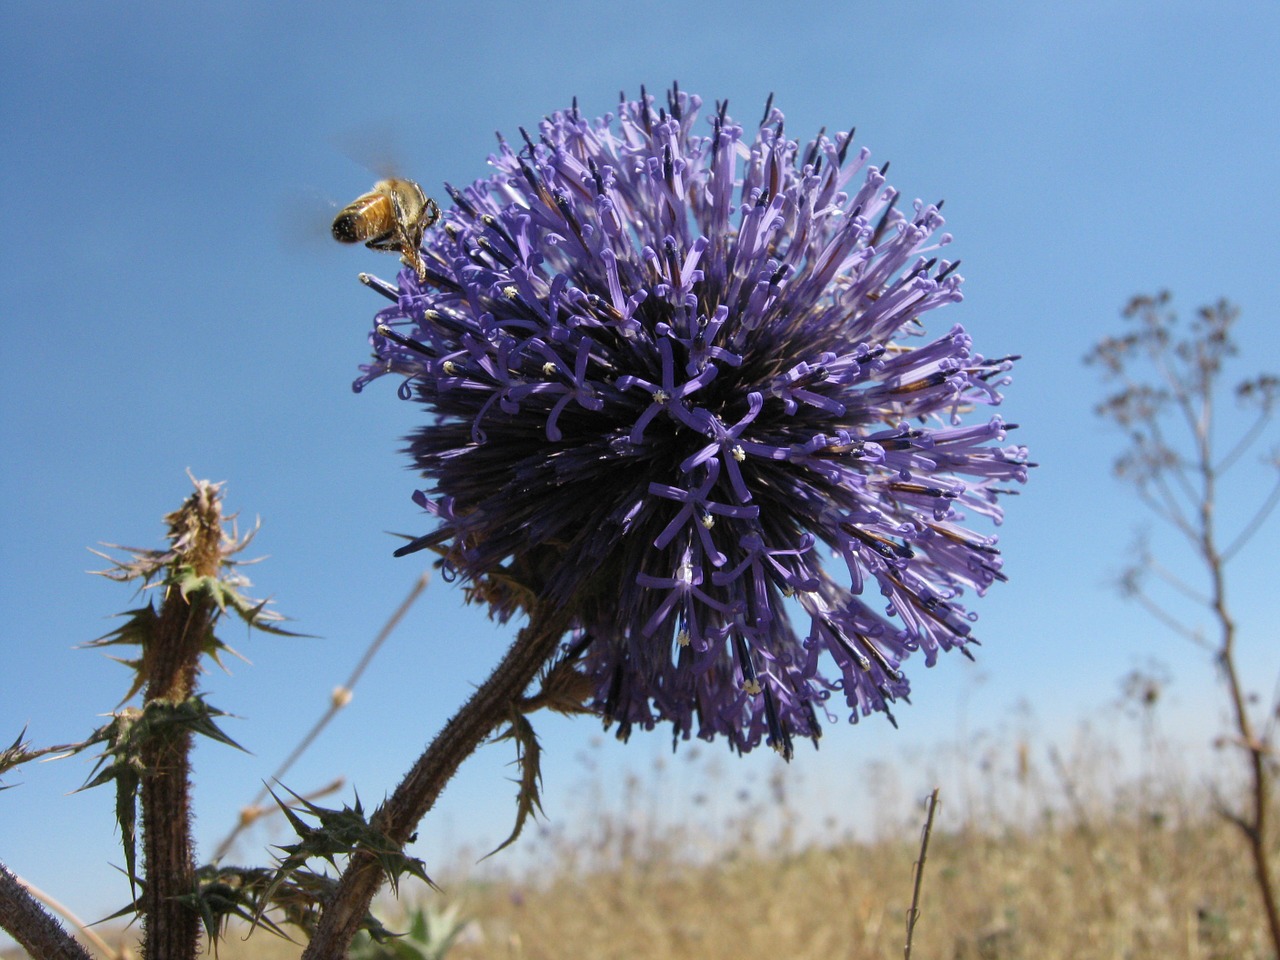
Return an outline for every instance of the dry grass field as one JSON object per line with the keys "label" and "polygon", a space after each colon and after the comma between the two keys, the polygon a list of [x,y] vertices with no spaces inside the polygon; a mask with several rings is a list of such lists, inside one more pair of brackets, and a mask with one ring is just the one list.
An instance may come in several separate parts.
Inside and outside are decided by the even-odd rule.
{"label": "dry grass field", "polygon": [[[759,792],[738,794],[733,815],[710,825],[697,805],[679,827],[632,811],[562,828],[544,822],[519,841],[537,872],[482,880],[471,866],[438,873],[444,892],[420,894],[434,910],[456,904],[467,924],[448,960],[777,960],[881,960],[902,957],[913,864],[918,854],[922,808],[906,802],[866,840],[800,841],[803,813],[788,795],[788,776],[778,776]],[[913,955],[918,960],[1245,960],[1270,958],[1241,840],[1187,775],[1129,778],[1113,753],[1078,745],[1072,759],[1032,762],[1032,752],[1013,743],[1001,762],[981,763],[966,796],[942,796],[943,811],[929,847]],[[222,960],[287,960],[300,950],[260,931],[247,941],[233,934],[219,947]],[[651,811],[670,802],[653,783],[631,782],[628,810]],[[399,906],[387,902],[382,913],[392,929],[405,929]]]}
{"label": "dry grass field", "polygon": [[[919,852],[918,828],[870,841],[792,848],[785,837],[770,844],[751,829],[748,810],[737,841],[711,861],[691,866],[683,853],[700,845],[696,827],[638,838],[626,823],[600,823],[592,850],[568,836],[547,840],[546,869],[536,882],[475,884],[451,890],[475,926],[449,956],[458,960],[501,957],[522,960],[587,957],[603,960],[772,960],[779,957],[819,960],[902,957],[913,864]],[[1084,805],[1077,793],[1069,811],[1043,815],[1028,825],[981,819],[935,831],[929,848],[913,956],[933,960],[1175,960],[1268,957],[1247,858],[1233,828],[1206,810],[1181,810],[1163,803],[1142,807],[1119,795],[1108,809]]]}

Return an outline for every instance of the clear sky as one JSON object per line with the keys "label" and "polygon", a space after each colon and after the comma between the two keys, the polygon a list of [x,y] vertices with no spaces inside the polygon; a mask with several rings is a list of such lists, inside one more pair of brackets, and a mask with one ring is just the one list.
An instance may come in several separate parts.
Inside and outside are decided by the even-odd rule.
{"label": "clear sky", "polygon": [[[979,663],[952,657],[912,674],[915,705],[898,710],[900,731],[878,718],[830,730],[819,753],[801,749],[793,763],[820,811],[863,816],[867,764],[900,759],[907,796],[922,794],[948,774],[918,760],[939,743],[1030,725],[1042,740],[1063,736],[1115,700],[1121,675],[1155,657],[1169,664],[1171,723],[1194,743],[1217,732],[1220,703],[1206,662],[1118,599],[1111,584],[1142,517],[1109,470],[1120,441],[1090,414],[1103,388],[1081,359],[1132,294],[1170,286],[1184,311],[1225,294],[1243,306],[1247,365],[1280,367],[1280,289],[1275,280],[1280,194],[1280,6],[1270,2],[809,2],[786,10],[757,0],[724,3],[442,3],[6,4],[0,7],[0,286],[8,372],[0,381],[0,741],[10,742],[25,724],[37,745],[81,739],[126,690],[125,671],[96,652],[71,649],[114,628],[109,616],[133,604],[128,590],[83,573],[103,565],[85,550],[101,541],[150,546],[161,540],[160,517],[189,493],[185,472],[227,482],[229,508],[262,520],[254,587],[317,639],[276,639],[229,628],[226,639],[254,662],[206,677],[212,703],[241,717],[225,726],[253,754],[199,750],[197,835],[206,853],[312,720],[421,570],[421,559],[393,559],[390,532],[424,530],[398,441],[420,417],[384,380],[358,397],[349,391],[379,299],[355,281],[360,270],[394,276],[394,258],[327,240],[333,208],[366,189],[386,156],[433,192],[486,175],[495,129],[511,135],[576,97],[592,116],[614,109],[619,92],[659,91],[672,80],[754,123],[771,90],[793,137],[851,125],[906,198],[943,199],[967,297],[934,322],[965,324],[983,354],[1022,353],[1004,410],[1040,465],[1001,532],[1010,581],[979,603]],[[344,774],[372,805],[500,655],[510,637],[438,582],[371,668],[352,705],[287,782],[300,792]],[[88,762],[74,759],[24,769],[0,796],[0,861],[96,917],[127,899],[106,790],[63,797],[88,775]],[[589,750],[597,724],[543,721],[547,818],[563,825],[582,808],[587,751],[605,785],[667,751],[662,733]],[[491,747],[450,786],[419,847],[428,857],[454,843],[495,844],[511,826],[509,750]],[[1277,672],[1270,601],[1277,558],[1274,535],[1257,539],[1232,571],[1247,646],[1265,695]],[[270,834],[260,830],[238,856],[261,863]],[[758,776],[776,762],[763,751],[735,767]],[[1263,489],[1248,482],[1226,506],[1229,517]]]}

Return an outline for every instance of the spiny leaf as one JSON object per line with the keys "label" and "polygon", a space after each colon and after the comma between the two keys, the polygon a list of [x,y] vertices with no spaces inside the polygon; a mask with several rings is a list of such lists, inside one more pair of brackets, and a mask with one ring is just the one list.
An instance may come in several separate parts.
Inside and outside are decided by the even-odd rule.
{"label": "spiny leaf", "polygon": [[268,870],[244,870],[237,868],[220,868],[214,865],[205,865],[197,869],[197,890],[179,899],[199,914],[208,940],[213,946],[216,954],[219,941],[225,932],[227,921],[235,916],[252,924],[258,922],[271,933],[286,939],[292,939],[270,918],[259,916],[256,894],[261,892],[261,886],[255,882]]}
{"label": "spiny leaf", "polygon": [[120,830],[120,838],[125,858],[126,872],[130,882],[131,892],[135,891],[138,880],[136,865],[136,845],[137,801],[141,778],[137,770],[131,767],[125,766],[116,775],[116,797],[115,808],[117,824]]}
{"label": "spiny leaf", "polygon": [[98,730],[82,747],[92,742],[106,742],[110,744],[100,756],[89,779],[79,790],[85,790],[114,780],[116,785],[115,813],[131,889],[135,894],[139,883],[136,866],[136,844],[137,800],[144,767],[141,758],[141,738],[137,736],[142,712],[135,710],[125,710],[113,716],[110,722]]}
{"label": "spiny leaf", "polygon": [[520,700],[520,712],[526,714],[544,708],[569,716],[594,712],[586,705],[594,690],[592,679],[576,666],[579,658],[572,652],[558,660],[545,670],[540,678],[538,692]]}
{"label": "spiny leaf", "polygon": [[89,738],[82,742],[69,744],[61,744],[32,750],[22,739],[26,731],[26,727],[11,746],[0,752],[0,774],[25,763],[44,757],[54,760],[79,753],[90,746],[103,742],[107,739],[109,724],[93,732]]}
{"label": "spiny leaf", "polygon": [[426,873],[424,862],[404,853],[402,848],[388,838],[365,818],[358,796],[354,807],[344,806],[341,810],[325,808],[313,803],[284,787],[302,807],[306,813],[319,821],[319,826],[312,826],[271,792],[300,838],[298,843],[278,846],[285,855],[278,868],[278,876],[285,877],[298,870],[311,858],[322,859],[337,869],[336,857],[350,855],[359,850],[373,855],[388,878],[394,892],[398,894],[399,877],[406,874],[418,878],[434,888],[434,883]]}
{"label": "spiny leaf", "polygon": [[[152,647],[160,626],[160,614],[152,604],[122,613],[127,621],[115,630],[81,646],[88,648],[97,648],[118,645],[137,645],[143,656],[133,659],[113,658],[131,669],[133,678],[129,691],[119,702],[127,702],[135,696],[146,683],[147,653]],[[185,583],[190,589],[208,590],[222,610],[230,597],[232,609],[252,627],[275,635],[300,637],[305,635],[286,631],[272,624],[284,618],[264,608],[267,601],[253,601],[242,596],[233,589],[215,578],[200,578],[193,575]],[[201,642],[201,652],[224,670],[222,654],[227,653],[242,660],[246,659],[214,633],[216,618],[206,629]],[[184,589],[183,596],[189,600],[190,590]]]}
{"label": "spiny leaf", "polygon": [[[23,741],[27,730],[25,726],[13,743],[7,748],[0,752],[0,775],[5,772],[34,758],[38,754],[27,750],[29,744]],[[0,790],[7,789],[12,785],[0,786]]]}
{"label": "spiny leaf", "polygon": [[153,605],[149,603],[145,606],[127,611],[117,616],[128,618],[124,625],[107,634],[81,645],[85,649],[121,644],[136,644],[144,648],[154,634],[159,621],[159,616]]}
{"label": "spiny leaf", "polygon": [[170,725],[175,729],[183,729],[246,752],[244,748],[221,730],[214,721],[215,717],[230,716],[224,712],[207,704],[203,694],[198,694],[179,703],[171,703],[161,700],[149,702],[143,714],[156,712],[155,729],[159,731]]}
{"label": "spiny leaf", "polygon": [[[243,747],[223,732],[214,721],[215,717],[229,716],[224,712],[209,705],[201,693],[179,702],[156,699],[148,702],[142,710],[127,709],[115,714],[112,721],[94,734],[93,738],[77,746],[77,751],[92,743],[110,739],[112,745],[104,753],[95,770],[101,767],[107,757],[115,757],[115,762],[126,760],[131,763],[136,762],[141,773],[141,744],[153,738],[171,739],[185,732],[207,737],[245,752]],[[96,786],[110,778],[109,770],[83,786],[81,790]]]}
{"label": "spiny leaf", "polygon": [[254,604],[236,605],[235,609],[242,619],[253,628],[273,635],[282,636],[308,638],[314,638],[313,635],[288,631],[273,624],[284,621],[285,617],[273,611],[265,610],[269,600],[264,599]]}
{"label": "spiny leaf", "polygon": [[129,690],[119,703],[123,704],[133,698],[146,683],[147,652],[158,633],[160,620],[158,613],[152,604],[120,614],[128,619],[119,629],[81,645],[86,648],[93,648],[117,645],[137,645],[142,652],[141,656],[135,659],[113,658],[131,669],[133,677]]}
{"label": "spiny leaf", "polygon": [[236,588],[247,583],[242,577],[229,577],[197,576],[194,570],[189,567],[183,567],[176,584],[184,598],[189,599],[192,592],[207,595],[224,614],[229,608],[252,628],[282,636],[307,636],[286,630],[274,625],[286,619],[274,611],[267,610],[268,600],[254,600],[243,595]]}
{"label": "spiny leaf", "polygon": [[[321,908],[332,896],[338,883],[332,878],[303,872],[293,879],[280,883],[271,869],[206,864],[197,869],[197,890],[179,899],[200,915],[206,933],[216,949],[218,940],[224,934],[227,920],[235,916],[255,926],[260,924],[272,934],[294,942],[276,920],[266,915],[267,911],[279,911],[283,922],[301,929],[309,938],[314,932]],[[367,911],[359,926],[381,943],[395,936]],[[139,898],[99,922],[137,914],[142,904]]]}
{"label": "spiny leaf", "polygon": [[[290,880],[278,885],[272,870],[254,870],[256,887],[264,891],[258,905],[263,909],[277,909],[283,912],[285,921],[305,931],[309,937],[313,934],[322,906],[330,901],[339,884],[335,878],[316,874],[306,870],[298,871]],[[396,936],[367,910],[360,923],[360,929],[367,931],[377,942],[386,942]],[[272,889],[273,893],[268,898],[265,892]]]}
{"label": "spiny leaf", "polygon": [[122,560],[101,551],[92,549],[89,551],[109,561],[112,565],[110,569],[90,572],[120,582],[138,579],[142,581],[144,587],[149,583],[177,557],[173,550],[160,550],[131,547],[113,543],[103,543],[102,546],[130,554],[131,558],[127,560]]}
{"label": "spiny leaf", "polygon": [[171,738],[181,731],[202,735],[237,748],[244,749],[219,729],[212,718],[226,714],[207,704],[202,697],[196,696],[179,703],[158,700],[149,702],[143,710],[130,709],[121,711],[83,743],[68,748],[69,753],[78,752],[92,744],[105,742],[109,744],[99,758],[89,778],[79,790],[86,790],[113,781],[116,785],[116,818],[126,863],[126,872],[132,885],[137,883],[136,848],[137,801],[142,778],[147,775],[142,759],[143,744],[154,737]]}
{"label": "spiny leaf", "polygon": [[514,842],[520,835],[528,818],[542,812],[539,792],[541,784],[540,761],[541,748],[529,719],[513,708],[510,727],[496,740],[513,740],[517,748],[516,763],[520,770],[520,778],[515,781],[519,787],[517,798],[517,814],[513,830],[510,836],[484,858],[494,855]]}
{"label": "spiny leaf", "polygon": [[69,750],[67,755],[77,753],[91,745],[105,742],[110,744],[99,757],[86,782],[76,792],[83,791],[103,784],[115,778],[123,767],[132,766],[141,774],[140,742],[134,735],[134,729],[142,714],[140,710],[129,708],[114,714],[108,723],[94,731],[89,739]]}
{"label": "spiny leaf", "polygon": [[369,825],[364,815],[362,806],[357,795],[354,807],[345,806],[341,809],[324,808],[303,798],[284,786],[306,813],[320,821],[318,826],[309,825],[291,806],[286,804],[272,792],[272,796],[281,808],[299,838],[299,842],[277,847],[287,855],[281,864],[281,869],[287,871],[301,866],[311,858],[321,858],[336,868],[336,857],[349,854],[358,846],[380,836]]}

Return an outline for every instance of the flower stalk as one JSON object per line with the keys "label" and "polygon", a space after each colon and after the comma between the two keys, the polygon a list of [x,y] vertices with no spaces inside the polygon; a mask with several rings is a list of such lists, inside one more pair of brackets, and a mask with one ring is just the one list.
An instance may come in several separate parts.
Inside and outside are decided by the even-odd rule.
{"label": "flower stalk", "polygon": [[[371,817],[371,826],[397,849],[402,849],[463,761],[502,723],[509,720],[523,692],[554,654],[568,624],[563,610],[535,607],[528,623],[497,668],[437,735],[392,794]],[[315,932],[303,956],[303,960],[342,960],[375,894],[388,879],[377,855],[358,849],[351,854],[337,888],[325,908]]]}

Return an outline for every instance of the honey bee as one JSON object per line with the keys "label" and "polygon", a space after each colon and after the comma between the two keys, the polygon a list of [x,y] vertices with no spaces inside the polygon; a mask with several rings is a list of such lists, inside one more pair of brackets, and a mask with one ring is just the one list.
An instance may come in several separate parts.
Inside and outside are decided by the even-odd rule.
{"label": "honey bee", "polygon": [[370,249],[399,252],[404,263],[414,268],[420,279],[425,279],[426,269],[421,257],[420,248],[424,232],[440,218],[441,214],[436,202],[427,196],[419,184],[409,179],[389,178],[377,182],[371,191],[359,197],[341,210],[333,221],[332,232],[335,239],[344,243],[364,242]]}

